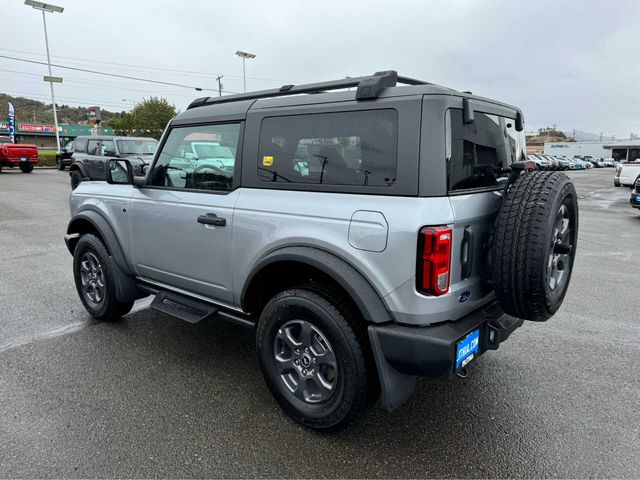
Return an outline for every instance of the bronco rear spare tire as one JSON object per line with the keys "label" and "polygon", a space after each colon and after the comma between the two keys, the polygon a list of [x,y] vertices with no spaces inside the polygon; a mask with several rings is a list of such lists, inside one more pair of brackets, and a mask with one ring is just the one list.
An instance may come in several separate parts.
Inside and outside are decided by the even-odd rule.
{"label": "bronco rear spare tire", "polygon": [[566,174],[558,172],[528,172],[521,175],[506,193],[495,224],[492,254],[492,276],[497,299],[506,313],[519,318],[536,321],[546,321],[558,310],[563,301],[569,284],[576,251],[578,227],[578,208],[576,190]]}

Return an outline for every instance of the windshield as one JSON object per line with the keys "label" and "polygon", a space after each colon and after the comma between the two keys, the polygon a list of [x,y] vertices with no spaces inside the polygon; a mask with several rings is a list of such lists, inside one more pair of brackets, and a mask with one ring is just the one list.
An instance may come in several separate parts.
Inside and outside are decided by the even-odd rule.
{"label": "windshield", "polygon": [[212,158],[229,159],[233,159],[234,157],[233,151],[228,147],[215,143],[197,143],[193,142],[192,146],[198,158]]}
{"label": "windshield", "polygon": [[155,153],[158,143],[155,139],[125,139],[123,140],[118,140],[117,142],[119,153],[122,155],[152,155]]}

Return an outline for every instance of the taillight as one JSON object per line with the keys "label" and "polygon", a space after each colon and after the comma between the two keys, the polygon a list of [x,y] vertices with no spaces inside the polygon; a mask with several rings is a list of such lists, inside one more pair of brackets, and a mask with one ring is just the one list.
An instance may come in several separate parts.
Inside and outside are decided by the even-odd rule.
{"label": "taillight", "polygon": [[452,230],[447,227],[424,227],[419,231],[418,248],[418,262],[417,266],[416,287],[419,292],[438,296],[447,293],[450,283],[450,271],[452,239]]}
{"label": "taillight", "polygon": [[621,166],[617,166],[616,169],[616,176],[619,176],[622,169],[622,167]]}

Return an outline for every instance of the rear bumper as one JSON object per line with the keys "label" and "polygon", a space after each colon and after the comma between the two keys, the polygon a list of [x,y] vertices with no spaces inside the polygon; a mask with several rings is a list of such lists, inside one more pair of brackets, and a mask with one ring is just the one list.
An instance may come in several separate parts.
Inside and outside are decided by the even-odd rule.
{"label": "rear bumper", "polygon": [[456,321],[448,322],[426,327],[413,327],[394,324],[380,325],[370,325],[368,331],[380,379],[382,392],[381,399],[383,406],[388,410],[393,410],[414,392],[416,376],[425,376],[450,380],[456,373],[456,343],[476,329],[480,329],[479,347],[476,358],[488,350],[495,350],[525,321],[507,316],[496,302],[488,306]]}
{"label": "rear bumper", "polygon": [[23,161],[20,159],[25,157],[2,157],[4,158],[0,158],[0,164],[11,165],[17,165],[21,163],[28,163],[37,164],[39,160],[38,157],[27,157],[27,161]]}
{"label": "rear bumper", "polygon": [[614,177],[614,186],[616,187],[620,187],[620,178],[618,177]]}

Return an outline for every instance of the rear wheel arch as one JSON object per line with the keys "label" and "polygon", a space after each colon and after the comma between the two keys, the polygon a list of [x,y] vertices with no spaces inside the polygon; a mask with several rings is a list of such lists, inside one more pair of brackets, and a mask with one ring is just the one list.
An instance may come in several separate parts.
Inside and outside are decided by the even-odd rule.
{"label": "rear wheel arch", "polygon": [[343,259],[323,250],[312,247],[297,246],[282,248],[271,253],[257,263],[248,277],[241,294],[240,304],[244,310],[258,316],[270,299],[276,294],[288,288],[312,282],[320,285],[324,284],[341,292],[353,305],[364,320],[370,323],[381,323],[393,320],[380,295],[361,273]]}

